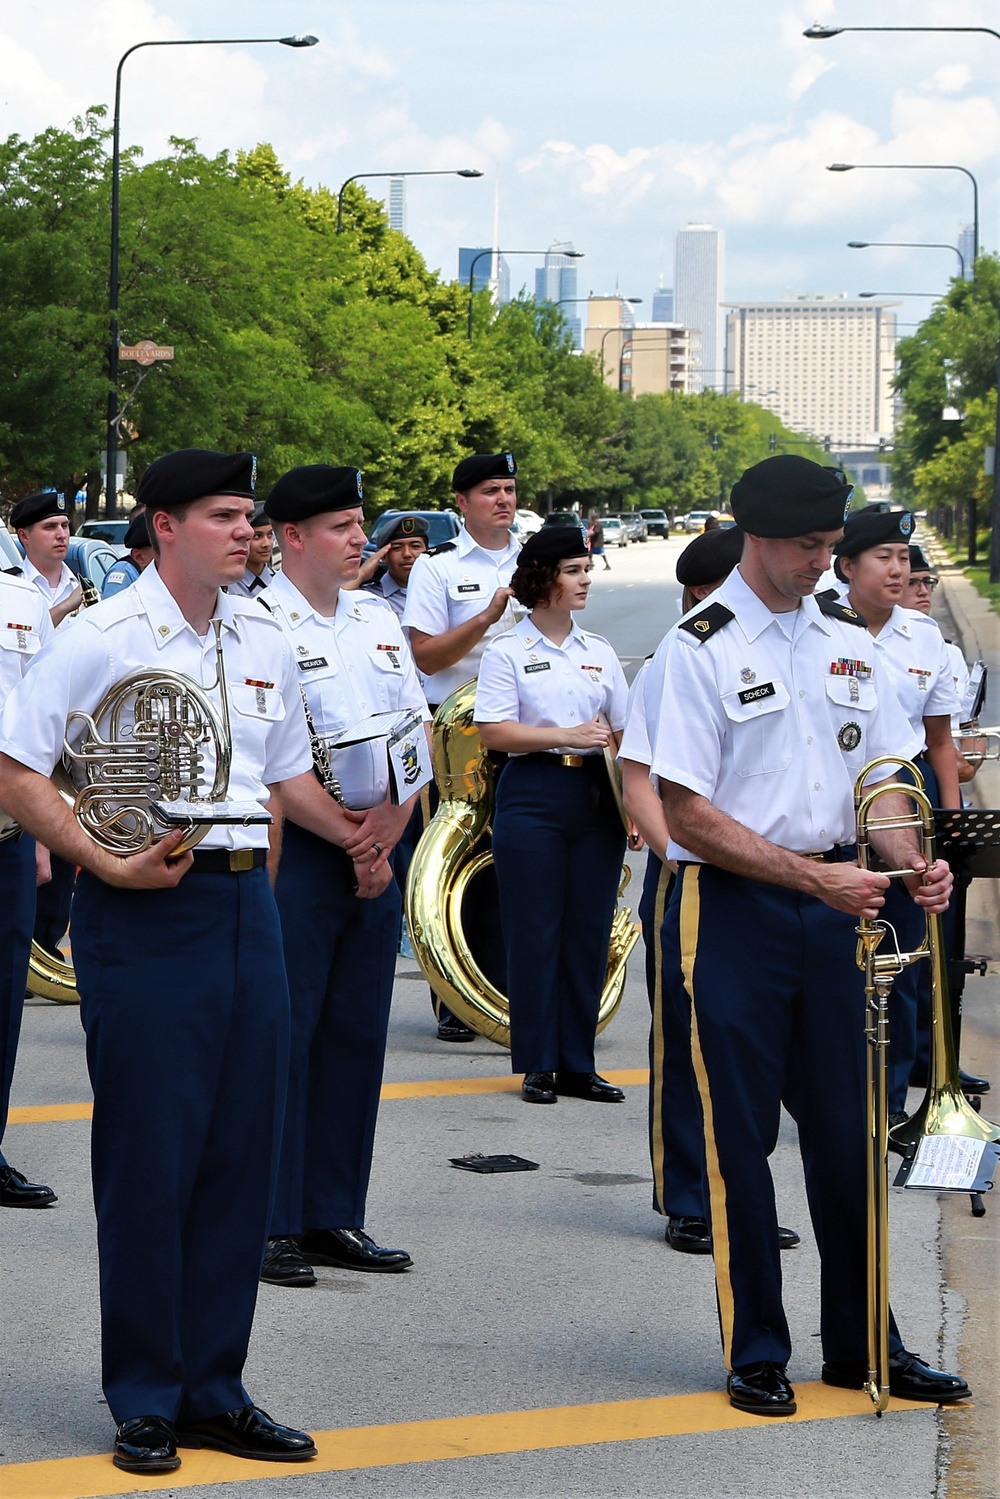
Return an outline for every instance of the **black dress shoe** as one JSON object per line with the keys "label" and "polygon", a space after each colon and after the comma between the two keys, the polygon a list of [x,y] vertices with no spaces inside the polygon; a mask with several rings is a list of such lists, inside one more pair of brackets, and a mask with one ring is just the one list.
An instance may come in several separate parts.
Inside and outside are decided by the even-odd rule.
{"label": "black dress shoe", "polygon": [[557,1102],[557,1097],[554,1087],[554,1077],[550,1071],[526,1073],[522,1081],[521,1092],[523,1100],[531,1103],[546,1104],[553,1104]]}
{"label": "black dress shoe", "polygon": [[890,1133],[888,1140],[888,1150],[904,1157],[908,1154],[907,1150],[893,1139],[891,1132],[894,1128],[905,1123],[909,1116],[904,1112],[896,1112],[888,1114],[888,1125]]}
{"label": "black dress shoe", "polygon": [[[671,1247],[681,1252],[696,1254],[709,1254],[713,1251],[708,1223],[705,1219],[693,1216],[669,1216],[664,1237]],[[779,1226],[778,1231],[779,1249],[792,1249],[800,1243],[800,1236],[793,1230]]]}
{"label": "black dress shoe", "polygon": [[403,1250],[379,1247],[367,1233],[359,1229],[329,1229],[310,1232],[299,1237],[299,1247],[311,1263],[348,1269],[375,1272],[403,1271],[411,1267],[413,1262],[409,1254]]}
{"label": "black dress shoe", "polygon": [[771,1362],[764,1362],[755,1368],[740,1372],[735,1371],[727,1378],[727,1389],[731,1405],[735,1408],[755,1415],[782,1416],[793,1414],[797,1408],[792,1387],[788,1379],[785,1366]]}
{"label": "black dress shoe", "polygon": [[624,1101],[625,1096],[622,1089],[609,1083],[594,1072],[579,1073],[569,1072],[556,1073],[555,1082],[555,1091],[557,1095],[574,1097],[594,1101],[613,1103]]}
{"label": "black dress shoe", "polygon": [[[937,1403],[948,1403],[966,1398],[971,1394],[970,1386],[959,1376],[934,1369],[916,1355],[903,1348],[889,1357],[889,1382],[890,1394],[900,1398]],[[863,1388],[867,1378],[867,1370],[860,1364],[841,1364],[823,1363],[821,1376],[824,1383],[840,1387],[856,1389]]]}
{"label": "black dress shoe", "polygon": [[676,1251],[693,1254],[711,1254],[712,1250],[711,1238],[707,1221],[703,1218],[695,1216],[668,1216],[665,1233],[666,1242]]}
{"label": "black dress shoe", "polygon": [[290,1462],[307,1460],[318,1454],[310,1434],[275,1423],[268,1414],[252,1404],[242,1408],[207,1419],[178,1425],[177,1442],[179,1446],[195,1448],[208,1447],[248,1459]]}
{"label": "black dress shoe", "polygon": [[130,1418],[118,1426],[112,1459],[114,1465],[127,1472],[144,1473],[170,1472],[177,1469],[180,1465],[174,1428],[166,1419],[156,1416]]}
{"label": "black dress shoe", "polygon": [[[961,1090],[968,1095],[979,1095],[990,1091],[990,1081],[985,1078],[976,1076],[959,1069],[958,1077]],[[926,1072],[917,1073],[915,1070],[910,1076],[909,1083],[910,1087],[919,1088],[926,1087],[929,1080]]]}
{"label": "black dress shoe", "polygon": [[28,1182],[23,1174],[8,1165],[2,1165],[0,1169],[0,1206],[9,1207],[32,1208],[47,1207],[59,1200],[51,1188],[45,1185]]}
{"label": "black dress shoe", "polygon": [[316,1276],[312,1267],[302,1254],[295,1240],[290,1237],[268,1238],[259,1278],[263,1282],[279,1286],[308,1287],[316,1285]]}
{"label": "black dress shoe", "polygon": [[437,1030],[437,1036],[439,1040],[447,1042],[469,1042],[475,1040],[478,1033],[442,1007]]}

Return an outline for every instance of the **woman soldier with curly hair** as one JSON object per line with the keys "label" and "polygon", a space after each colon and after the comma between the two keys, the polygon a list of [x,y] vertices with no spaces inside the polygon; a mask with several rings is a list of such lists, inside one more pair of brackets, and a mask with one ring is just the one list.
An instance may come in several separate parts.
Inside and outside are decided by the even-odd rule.
{"label": "woman soldier with curly hair", "polygon": [[493,846],[508,966],[512,1071],[525,1074],[521,1094],[528,1103],[555,1103],[559,1094],[606,1102],[621,1102],[623,1092],[595,1074],[594,1049],[597,1019],[626,836],[609,780],[603,751],[614,748],[624,723],[627,688],[618,659],[607,641],[578,627],[573,614],[585,608],[592,566],[581,530],[574,527],[545,527],[525,542],[511,583],[516,599],[531,612],[514,629],[490,643],[482,658],[474,716],[486,748],[510,755],[498,781],[493,826]]}

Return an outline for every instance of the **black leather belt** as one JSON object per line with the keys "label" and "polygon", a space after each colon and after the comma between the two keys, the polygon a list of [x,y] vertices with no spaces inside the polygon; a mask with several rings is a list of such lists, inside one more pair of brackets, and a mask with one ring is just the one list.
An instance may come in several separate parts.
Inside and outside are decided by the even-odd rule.
{"label": "black leather belt", "polygon": [[195,848],[192,852],[193,863],[192,868],[193,872],[215,873],[224,872],[241,872],[266,867],[268,849],[258,848],[244,848],[231,850]]}
{"label": "black leather belt", "polygon": [[837,862],[855,862],[857,857],[857,848],[855,844],[847,845],[836,844],[830,849],[814,853],[805,853],[803,857],[818,861],[830,863]]}
{"label": "black leather belt", "polygon": [[569,753],[565,754],[554,752],[533,752],[511,757],[513,764],[518,761],[562,768],[584,769],[604,766],[604,756],[595,754],[583,755]]}

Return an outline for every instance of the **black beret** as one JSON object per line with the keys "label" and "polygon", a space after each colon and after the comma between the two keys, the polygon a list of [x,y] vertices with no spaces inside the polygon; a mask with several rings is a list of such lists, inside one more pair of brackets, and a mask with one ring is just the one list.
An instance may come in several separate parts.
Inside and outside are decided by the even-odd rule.
{"label": "black beret", "polygon": [[681,553],[676,564],[676,579],[682,586],[688,587],[721,582],[741,560],[745,535],[738,525],[726,528],[719,528],[697,535]]}
{"label": "black beret", "polygon": [[379,545],[383,546],[394,541],[420,537],[426,540],[429,536],[429,524],[426,519],[418,515],[402,515],[395,522],[389,530],[380,538]]}
{"label": "black beret", "polygon": [[13,507],[11,514],[11,525],[14,530],[27,527],[47,518],[58,516],[66,517],[66,504],[63,494],[52,491],[47,491],[30,495],[18,501]]}
{"label": "black beret", "polygon": [[453,490],[458,493],[464,493],[479,484],[493,478],[509,478],[517,473],[517,465],[514,456],[509,451],[496,454],[476,454],[460,461],[454,471],[452,481]]}
{"label": "black beret", "polygon": [[589,555],[585,539],[579,526],[544,526],[528,538],[518,554],[518,567],[535,563],[557,563],[561,560]]}
{"label": "black beret", "polygon": [[850,513],[845,520],[843,537],[834,547],[835,553],[841,557],[853,558],[868,549],[882,545],[909,544],[913,526],[912,512],[904,509],[885,509],[875,505]]}
{"label": "black beret", "polygon": [[747,469],[733,487],[730,498],[730,509],[739,527],[754,535],[771,538],[787,538],[811,533],[840,530],[853,491],[835,473],[799,455],[781,454],[766,459]]}
{"label": "black beret", "polygon": [[259,529],[272,524],[270,518],[266,513],[264,503],[260,502],[256,506],[250,518],[250,523],[254,529]]}
{"label": "black beret", "polygon": [[128,549],[147,548],[151,546],[151,542],[147,522],[147,515],[145,510],[141,510],[132,517],[123,539],[124,546]]}
{"label": "black beret", "polygon": [[918,545],[911,544],[909,547],[909,560],[911,572],[922,572],[931,571],[931,565],[922,550]]}
{"label": "black beret", "polygon": [[186,449],[169,453],[152,462],[142,475],[137,490],[137,502],[151,509],[166,509],[213,495],[226,495],[254,499],[257,463],[254,454],[244,452],[232,455],[210,450]]}
{"label": "black beret", "polygon": [[291,522],[303,520],[319,514],[360,507],[363,502],[362,474],[356,467],[315,464],[295,468],[281,477],[271,489],[264,508],[267,515],[274,521]]}

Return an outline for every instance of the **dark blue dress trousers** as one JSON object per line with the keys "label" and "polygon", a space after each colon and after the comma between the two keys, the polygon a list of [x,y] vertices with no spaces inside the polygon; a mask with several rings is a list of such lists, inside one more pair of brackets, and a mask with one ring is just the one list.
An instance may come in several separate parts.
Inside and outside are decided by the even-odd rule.
{"label": "dark blue dress trousers", "polygon": [[395,881],[374,901],[355,897],[353,863],[343,850],[292,823],[286,823],[276,893],[283,934],[291,1000],[291,1041],[288,1092],[271,1234],[282,1237],[326,1228],[363,1228],[381,1087],[400,918],[400,895]]}
{"label": "dark blue dress trousers", "polygon": [[104,1391],[116,1423],[139,1415],[159,1415],[169,1420],[207,1418],[249,1403],[241,1378],[251,1329],[274,1184],[288,1058],[288,998],[277,913],[265,869],[235,873],[188,873],[174,890],[119,890],[81,872],[74,905],[74,957],[94,1096],[92,1160],[100,1259]]}
{"label": "dark blue dress trousers", "polygon": [[[22,1016],[35,908],[35,842],[30,836],[23,834],[0,843],[0,1142],[5,1130]],[[0,1165],[8,1164],[0,1151]]]}

